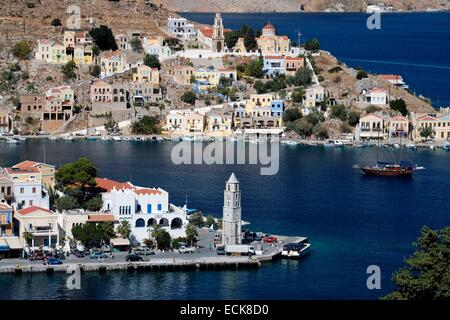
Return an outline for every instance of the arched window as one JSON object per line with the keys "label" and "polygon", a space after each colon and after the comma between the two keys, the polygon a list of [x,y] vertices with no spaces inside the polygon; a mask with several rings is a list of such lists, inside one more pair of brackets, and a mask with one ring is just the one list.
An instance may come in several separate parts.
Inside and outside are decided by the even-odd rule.
{"label": "arched window", "polygon": [[140,218],[136,220],[135,227],[145,227],[145,223],[144,219]]}

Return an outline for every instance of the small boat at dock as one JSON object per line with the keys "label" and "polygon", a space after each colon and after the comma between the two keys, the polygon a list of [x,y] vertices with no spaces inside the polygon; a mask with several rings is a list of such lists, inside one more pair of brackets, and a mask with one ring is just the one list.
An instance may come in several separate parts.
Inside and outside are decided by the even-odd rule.
{"label": "small boat at dock", "polygon": [[299,144],[298,142],[291,140],[284,140],[280,142],[282,143],[281,144],[289,145],[290,146],[295,146]]}
{"label": "small boat at dock", "polygon": [[405,147],[408,149],[412,150],[416,150],[417,149],[416,145],[412,143],[408,143]]}
{"label": "small boat at dock", "polygon": [[281,251],[281,256],[286,258],[297,259],[305,255],[309,252],[311,245],[306,237],[300,241],[295,243],[289,243],[283,246],[282,253]]}
{"label": "small boat at dock", "polygon": [[12,138],[8,139],[6,139],[6,143],[9,144],[19,144],[20,142],[19,140]]}

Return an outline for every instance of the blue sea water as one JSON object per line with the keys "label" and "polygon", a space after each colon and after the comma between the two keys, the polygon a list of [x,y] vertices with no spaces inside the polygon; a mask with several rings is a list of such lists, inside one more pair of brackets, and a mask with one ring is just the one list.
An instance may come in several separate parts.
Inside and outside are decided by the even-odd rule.
{"label": "blue sea water", "polygon": [[[450,60],[447,55],[450,50],[450,12],[437,13],[382,14],[381,19],[381,30],[369,30],[366,26],[367,14],[357,13],[290,13],[276,14],[272,13],[262,14],[222,14],[225,28],[238,29],[243,25],[261,29],[268,21],[276,27],[278,34],[287,35],[293,40],[298,42],[297,30],[303,34],[301,40],[302,44],[307,39],[316,37],[320,40],[322,48],[329,51],[340,60],[354,67],[361,66],[371,73],[382,74],[401,74],[406,82],[410,85],[410,89],[418,95],[422,94],[432,100],[435,107],[450,106]],[[208,24],[213,24],[213,13],[180,13],[185,17],[193,21]]]}
{"label": "blue sea water", "polygon": [[[425,171],[419,171],[410,179],[369,178],[363,175],[352,166],[375,159],[375,148],[353,149],[331,149],[301,146],[280,146],[280,170],[276,176],[261,176],[257,165],[173,165],[170,156],[174,143],[81,142],[54,142],[30,141],[19,145],[0,144],[0,166],[11,165],[25,159],[44,161],[44,142],[46,162],[58,165],[75,160],[81,156],[89,157],[98,168],[100,176],[121,180],[130,180],[136,185],[161,187],[169,191],[171,203],[183,204],[187,194],[189,206],[221,217],[224,183],[233,171],[241,182],[243,219],[251,222],[251,229],[277,234],[308,236],[314,247],[310,255],[299,261],[280,260],[263,265],[259,270],[243,271],[153,273],[129,275],[121,272],[109,272],[104,275],[85,273],[82,278],[82,291],[68,291],[65,286],[66,275],[25,274],[19,277],[12,275],[0,275],[0,299],[376,299],[392,290],[391,274],[403,264],[403,259],[413,252],[412,244],[424,224],[437,229],[449,225],[450,154],[442,150],[420,150],[408,153],[409,158],[426,167]],[[368,290],[366,286],[366,268],[370,265],[379,265],[382,273],[381,290]]]}

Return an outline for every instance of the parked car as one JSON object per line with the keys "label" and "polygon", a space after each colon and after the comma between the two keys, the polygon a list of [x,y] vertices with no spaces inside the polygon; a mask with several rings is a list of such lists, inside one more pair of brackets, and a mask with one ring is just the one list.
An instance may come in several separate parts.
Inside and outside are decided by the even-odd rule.
{"label": "parked car", "polygon": [[94,252],[90,254],[90,259],[103,259],[107,258],[107,255],[105,253],[101,252]]}
{"label": "parked car", "polygon": [[268,243],[274,243],[278,241],[278,239],[276,237],[272,236],[267,236],[263,238],[263,242]]}
{"label": "parked car", "polygon": [[[54,258],[48,258],[46,264],[49,265],[62,265],[63,263],[60,259]],[[45,262],[44,263],[45,265]]]}
{"label": "parked car", "polygon": [[72,253],[78,258],[84,258],[85,256],[84,252],[77,250],[76,250]]}
{"label": "parked car", "polygon": [[128,254],[126,257],[126,261],[128,262],[143,261],[143,257],[139,256],[141,255],[133,254]]}
{"label": "parked car", "polygon": [[181,246],[178,250],[180,254],[189,253],[193,253],[195,252],[195,248],[186,246]]}
{"label": "parked car", "polygon": [[134,252],[135,254],[140,255],[145,255],[143,256],[149,255],[153,255],[155,254],[154,250],[151,249],[147,247],[140,247],[134,250]]}
{"label": "parked car", "polygon": [[219,247],[217,247],[216,250],[217,255],[224,255],[226,254],[225,247],[223,246]]}

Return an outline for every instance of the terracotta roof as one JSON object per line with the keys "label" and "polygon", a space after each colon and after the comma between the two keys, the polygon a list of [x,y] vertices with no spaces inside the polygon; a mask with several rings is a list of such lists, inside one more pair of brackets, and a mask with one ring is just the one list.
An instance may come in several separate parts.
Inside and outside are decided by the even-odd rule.
{"label": "terracotta roof", "polygon": [[126,182],[127,183],[123,183],[116,181],[104,178],[96,178],[97,187],[105,190],[109,192],[110,191],[114,189],[120,190],[125,189],[132,189],[133,187],[130,183]]}
{"label": "terracotta roof", "polygon": [[275,30],[275,28],[272,24],[268,23],[263,27],[263,31],[264,29],[271,30]]}
{"label": "terracotta roof", "polygon": [[23,161],[13,166],[13,167],[18,168],[28,168],[33,167],[39,164],[38,162],[28,160],[24,160],[26,161]]}
{"label": "terracotta roof", "polygon": [[392,116],[391,121],[407,121],[407,118],[400,115],[397,115],[393,117]]}
{"label": "terracotta roof", "polygon": [[117,221],[114,216],[115,215],[109,214],[90,214],[89,213],[87,222],[113,222]]}
{"label": "terracotta roof", "polygon": [[434,121],[437,119],[434,117],[432,117],[428,115],[425,115],[420,117],[416,120],[423,121]]}
{"label": "terracotta roof", "polygon": [[143,188],[145,189],[136,189],[134,190],[136,194],[142,194],[146,195],[153,194],[161,194],[161,192],[159,190],[155,189],[147,188]]}
{"label": "terracotta roof", "polygon": [[38,211],[43,211],[52,214],[54,214],[55,213],[47,209],[36,206],[32,206],[27,208],[19,210],[18,213],[21,215],[25,215]]}
{"label": "terracotta roof", "polygon": [[400,75],[379,75],[379,77],[385,80],[401,80],[402,78],[402,76]]}
{"label": "terracotta roof", "polygon": [[301,57],[293,57],[287,56],[286,55],[285,60],[298,61],[302,61],[305,60]]}
{"label": "terracotta roof", "polygon": [[8,167],[10,168],[5,168],[5,171],[9,174],[23,174],[36,173],[40,173],[40,171],[38,168],[32,167],[25,168],[13,167]]}
{"label": "terracotta roof", "polygon": [[111,58],[120,56],[120,51],[118,50],[116,51],[112,51],[103,53],[102,59],[109,59]]}
{"label": "terracotta roof", "polygon": [[[199,30],[204,36],[208,38],[212,38],[214,29],[211,27],[200,27]],[[233,31],[230,29],[224,29],[224,33],[227,33]]]}
{"label": "terracotta roof", "polygon": [[386,90],[383,88],[374,88],[370,90],[369,89],[370,93],[386,93]]}
{"label": "terracotta roof", "polygon": [[382,119],[384,118],[379,115],[373,113],[369,113],[371,114],[368,114],[361,118],[362,119],[372,116],[376,117],[382,120],[384,120]]}
{"label": "terracotta roof", "polygon": [[38,43],[41,44],[48,44],[46,45],[51,44],[51,41],[47,39],[42,39],[38,40]]}

